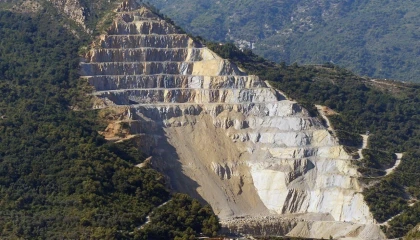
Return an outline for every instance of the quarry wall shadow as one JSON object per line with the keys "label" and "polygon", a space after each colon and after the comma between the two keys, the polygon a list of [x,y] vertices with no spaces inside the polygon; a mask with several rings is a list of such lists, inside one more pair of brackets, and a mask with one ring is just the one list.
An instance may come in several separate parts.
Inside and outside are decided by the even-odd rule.
{"label": "quarry wall shadow", "polygon": [[152,167],[162,173],[165,177],[165,181],[167,185],[171,192],[184,193],[196,199],[203,204],[210,204],[206,201],[205,201],[197,191],[200,186],[197,182],[192,179],[184,174],[183,171],[182,163],[180,162],[180,158],[176,150],[168,141],[164,131],[163,127],[159,127],[158,133],[159,137],[157,141],[157,145],[152,151],[153,160],[152,161]]}

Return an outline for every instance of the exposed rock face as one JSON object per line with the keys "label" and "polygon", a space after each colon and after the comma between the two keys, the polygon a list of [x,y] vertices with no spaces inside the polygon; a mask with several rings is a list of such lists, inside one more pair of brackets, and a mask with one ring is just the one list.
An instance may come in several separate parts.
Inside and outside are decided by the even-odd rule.
{"label": "exposed rock face", "polygon": [[375,224],[363,224],[333,221],[330,216],[323,214],[307,214],[304,216],[298,216],[282,215],[281,217],[277,216],[254,217],[248,218],[240,218],[233,220],[222,221],[222,232],[226,234],[234,234],[238,232],[246,232],[255,236],[278,235],[303,236],[307,238],[326,239],[332,237],[335,239],[345,239],[350,240],[361,239],[378,240],[384,238],[380,229]]}
{"label": "exposed rock face", "polygon": [[86,10],[81,6],[80,1],[76,0],[48,0],[55,8],[66,15],[68,17],[84,28],[86,28],[85,24],[86,16]]}
{"label": "exposed rock face", "polygon": [[[38,12],[43,9],[43,6],[38,2],[34,0],[25,0],[21,2],[16,2],[16,3],[11,9],[12,11],[27,14],[34,13]],[[3,1],[6,2],[13,2],[11,1]],[[0,3],[2,2],[1,0]]]}
{"label": "exposed rock face", "polygon": [[[287,100],[283,95],[268,86],[256,76],[249,76],[227,60],[222,59],[205,47],[197,43],[147,9],[134,2],[125,2],[117,11],[117,17],[107,35],[101,36],[100,46],[92,50],[81,65],[82,74],[96,89],[95,95],[101,100],[97,108],[126,108],[124,120],[118,122],[127,125],[131,135],[149,136],[147,147],[154,156],[152,164],[166,174],[173,189],[202,199],[210,203],[221,219],[235,222],[234,218],[240,216],[264,216],[281,214],[294,217],[278,220],[283,227],[279,230],[271,221],[264,231],[248,227],[243,223],[240,228],[251,233],[272,234],[286,234],[305,237],[325,237],[328,226],[335,222],[338,230],[330,232],[333,237],[358,236],[369,227],[378,231],[371,231],[373,235],[360,237],[367,239],[380,239],[384,236],[377,228],[362,195],[358,180],[358,174],[348,155],[317,118],[310,117],[308,112],[295,102]],[[323,227],[325,232],[312,230],[314,226]],[[343,231],[351,228],[357,224],[357,231]],[[243,219],[229,225],[237,226]],[[114,125],[108,129],[117,129]]]}

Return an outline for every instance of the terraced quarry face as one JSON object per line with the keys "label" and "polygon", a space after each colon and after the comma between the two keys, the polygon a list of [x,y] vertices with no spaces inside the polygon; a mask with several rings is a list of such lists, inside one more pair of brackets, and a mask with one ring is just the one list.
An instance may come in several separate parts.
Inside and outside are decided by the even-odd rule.
{"label": "terraced quarry face", "polygon": [[222,59],[205,47],[197,43],[143,6],[134,2],[125,2],[118,10],[113,25],[81,64],[82,74],[94,88],[98,100],[95,106],[116,114],[114,120],[104,132],[107,137],[122,140],[137,141],[142,150],[153,155],[152,165],[164,173],[173,190],[187,193],[209,203],[221,219],[226,229],[257,234],[277,234],[306,237],[341,237],[348,236],[363,239],[380,239],[384,236],[377,227],[361,194],[357,170],[352,166],[350,157],[331,135],[317,118],[310,117],[307,111],[271,88],[256,76],[249,76],[227,60]]}

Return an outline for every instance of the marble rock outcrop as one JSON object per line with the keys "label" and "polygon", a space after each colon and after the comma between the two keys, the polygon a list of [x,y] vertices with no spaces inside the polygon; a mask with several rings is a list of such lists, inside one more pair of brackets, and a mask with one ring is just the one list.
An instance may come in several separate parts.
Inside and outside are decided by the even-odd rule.
{"label": "marble rock outcrop", "polygon": [[[358,236],[373,228],[378,229],[363,198],[358,180],[359,175],[349,155],[316,117],[311,117],[308,112],[297,103],[289,100],[256,76],[248,75],[234,64],[221,58],[204,46],[196,42],[141,4],[133,1],[123,3],[116,11],[116,19],[106,34],[101,36],[99,43],[90,51],[81,65],[81,74],[95,88],[96,108],[123,109],[123,117],[117,122],[129,128],[131,136],[149,136],[146,151],[155,156],[152,164],[166,175],[173,190],[187,193],[209,203],[222,220],[236,227],[247,218],[269,216],[289,216],[278,222],[288,226],[282,228],[283,234],[305,237],[344,237],[349,235],[363,239],[380,239],[384,236],[377,230],[374,236]],[[326,230],[312,228],[311,225],[328,227],[334,225],[338,230],[330,232]],[[278,230],[273,230],[270,234],[278,234]],[[275,225],[271,220],[269,230]],[[308,222],[304,227],[300,222]],[[250,232],[262,232],[254,229]],[[262,231],[265,235],[271,232]]]}

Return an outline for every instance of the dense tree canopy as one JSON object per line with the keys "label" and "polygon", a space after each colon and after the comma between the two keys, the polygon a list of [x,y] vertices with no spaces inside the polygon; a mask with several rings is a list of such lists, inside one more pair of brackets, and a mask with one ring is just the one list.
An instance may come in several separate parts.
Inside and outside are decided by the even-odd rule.
{"label": "dense tree canopy", "polygon": [[[78,78],[79,57],[77,53],[80,46],[90,40],[82,37],[77,38],[61,25],[46,11],[33,16],[26,16],[0,10],[0,222],[0,237],[7,239],[120,239],[134,238],[133,231],[146,221],[146,217],[153,209],[172,198],[166,189],[163,177],[154,170],[146,168],[140,169],[133,166],[143,161],[144,156],[129,143],[118,144],[108,143],[96,131],[103,126],[97,121],[96,112],[84,109],[90,105],[84,82]],[[172,206],[173,214],[178,214],[177,208],[190,208],[189,213],[198,215],[195,224],[185,223],[185,229],[178,230],[181,235],[191,226],[188,234],[194,235],[203,229],[218,229],[218,224],[211,209],[185,197],[183,206]],[[164,229],[172,230],[172,226],[163,224]]]}

